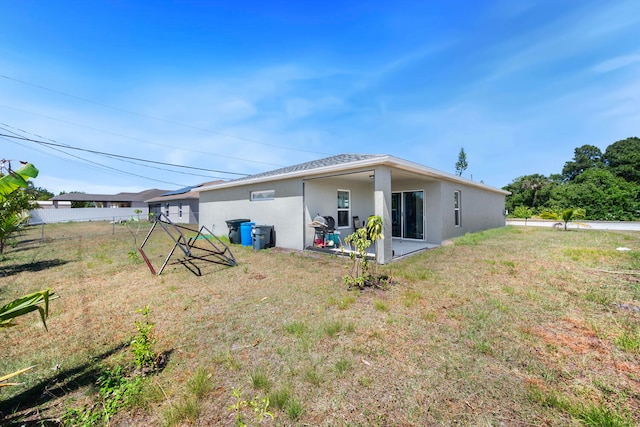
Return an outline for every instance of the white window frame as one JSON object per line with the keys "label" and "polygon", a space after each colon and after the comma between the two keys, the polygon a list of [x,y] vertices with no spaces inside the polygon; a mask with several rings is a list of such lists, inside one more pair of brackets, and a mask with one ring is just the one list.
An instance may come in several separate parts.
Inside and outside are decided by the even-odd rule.
{"label": "white window frame", "polygon": [[274,200],[275,198],[275,189],[268,189],[266,190],[261,190],[251,191],[250,194],[250,201],[263,201]]}
{"label": "white window frame", "polygon": [[165,206],[165,215],[168,219],[169,218],[170,212],[170,203],[166,203]]}
{"label": "white window frame", "polygon": [[179,202],[178,205],[178,217],[181,218],[182,218],[182,212],[183,214],[182,209],[183,205],[182,202]]}
{"label": "white window frame", "polygon": [[[336,222],[336,228],[342,229],[351,228],[351,203],[350,190],[346,189],[337,189],[336,198],[337,213]],[[347,203],[347,207],[340,207],[340,196],[341,191],[343,193],[347,193],[347,197],[346,199]],[[347,212],[347,225],[339,224],[340,212]]]}
{"label": "white window frame", "polygon": [[462,213],[461,208],[461,191],[459,190],[455,190],[454,193],[454,226],[457,227],[461,227],[461,217]]}

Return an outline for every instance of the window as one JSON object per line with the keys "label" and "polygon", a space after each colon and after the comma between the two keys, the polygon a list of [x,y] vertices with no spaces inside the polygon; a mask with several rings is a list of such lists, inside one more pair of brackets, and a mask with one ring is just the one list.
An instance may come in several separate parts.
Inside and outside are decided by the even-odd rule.
{"label": "window", "polygon": [[261,190],[259,191],[252,191],[250,194],[250,200],[252,201],[256,201],[273,200],[275,197],[275,190]]}
{"label": "window", "polygon": [[165,206],[165,216],[168,218],[169,217],[169,213],[170,205],[168,202]]}
{"label": "window", "polygon": [[457,228],[461,226],[461,195],[460,191],[454,191],[454,224]]}
{"label": "window", "polygon": [[178,215],[179,213],[179,218],[182,218],[182,203],[181,201],[178,205],[179,210]]}
{"label": "window", "polygon": [[350,227],[350,190],[337,190],[337,227]]}

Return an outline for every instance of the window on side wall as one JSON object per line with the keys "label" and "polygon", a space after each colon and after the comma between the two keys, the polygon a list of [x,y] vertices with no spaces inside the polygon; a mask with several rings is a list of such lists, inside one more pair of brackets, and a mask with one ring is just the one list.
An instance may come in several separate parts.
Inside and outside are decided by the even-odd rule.
{"label": "window on side wall", "polygon": [[168,202],[165,206],[165,216],[168,218],[169,217],[170,205]]}
{"label": "window on side wall", "polygon": [[461,226],[461,192],[459,191],[454,191],[454,224],[457,228]]}
{"label": "window on side wall", "polygon": [[179,210],[178,213],[179,218],[182,218],[182,204],[181,201],[178,205]]}
{"label": "window on side wall", "polygon": [[337,227],[350,227],[350,190],[337,190]]}
{"label": "window on side wall", "polygon": [[250,194],[250,200],[253,201],[258,201],[273,200],[275,197],[275,190],[271,189],[272,190],[266,190],[252,191]]}

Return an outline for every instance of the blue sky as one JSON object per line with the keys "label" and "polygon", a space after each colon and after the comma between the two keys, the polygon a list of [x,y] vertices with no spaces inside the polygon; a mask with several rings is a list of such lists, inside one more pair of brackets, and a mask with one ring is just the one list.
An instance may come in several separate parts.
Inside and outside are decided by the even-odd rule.
{"label": "blue sky", "polygon": [[[494,1],[294,2],[136,1],[1,1],[0,5],[0,132],[85,149],[218,171],[250,174],[341,153],[389,154],[452,173],[462,146],[469,164],[464,176],[500,188],[521,175],[559,173],[575,148],[587,143],[604,149],[614,141],[640,135],[640,7],[639,1]],[[238,175],[185,169],[147,167],[81,151],[65,149],[2,137],[0,158],[33,162],[41,171],[34,184],[52,191],[119,192],[155,188],[172,189],[217,178],[232,178]]]}

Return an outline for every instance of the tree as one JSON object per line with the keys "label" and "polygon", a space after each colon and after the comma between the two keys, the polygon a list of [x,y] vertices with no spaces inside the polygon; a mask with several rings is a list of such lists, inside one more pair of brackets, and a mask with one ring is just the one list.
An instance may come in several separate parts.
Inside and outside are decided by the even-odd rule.
{"label": "tree", "polygon": [[607,147],[603,156],[604,162],[610,171],[615,175],[621,177],[630,182],[640,184],[640,138],[635,137],[631,137],[616,142]]}
{"label": "tree", "polygon": [[461,148],[459,153],[458,160],[455,165],[456,175],[461,176],[463,172],[467,169],[468,165],[466,154],[464,150],[464,148]]}
{"label": "tree", "polygon": [[35,187],[31,181],[28,181],[28,187],[24,190],[28,193],[33,196],[33,200],[37,200],[41,201],[50,200],[55,195],[50,191],[41,187]]}
{"label": "tree", "polygon": [[554,188],[550,203],[560,209],[579,207],[585,209],[585,218],[595,220],[634,220],[640,218],[640,186],[615,175],[607,169],[593,168],[583,172],[572,181],[563,184]]}
{"label": "tree", "polygon": [[575,149],[574,154],[573,161],[566,162],[562,171],[562,175],[565,180],[573,180],[581,173],[588,169],[596,167],[603,167],[604,165],[602,158],[602,152],[598,147],[591,145],[584,145]]}

